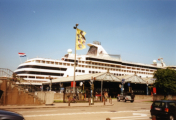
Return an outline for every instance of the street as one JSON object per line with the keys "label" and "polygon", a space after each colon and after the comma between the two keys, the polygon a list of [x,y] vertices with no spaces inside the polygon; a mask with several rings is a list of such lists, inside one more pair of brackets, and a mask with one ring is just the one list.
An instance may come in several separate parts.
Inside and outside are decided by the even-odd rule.
{"label": "street", "polygon": [[150,111],[151,102],[136,102],[132,103],[128,102],[116,102],[114,99],[113,101],[114,105],[112,106],[104,106],[94,107],[93,105],[89,107],[73,107],[53,108],[45,108],[25,109],[7,109],[13,111],[14,111],[21,114],[25,117],[25,120],[71,120],[106,120],[106,118],[110,118],[110,120],[151,120]]}

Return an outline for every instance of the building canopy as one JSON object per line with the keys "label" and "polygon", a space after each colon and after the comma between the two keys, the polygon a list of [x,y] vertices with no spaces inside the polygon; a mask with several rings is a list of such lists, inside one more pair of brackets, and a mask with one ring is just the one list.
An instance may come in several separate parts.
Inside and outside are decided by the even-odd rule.
{"label": "building canopy", "polygon": [[[153,84],[153,82],[149,79],[147,79],[147,80],[138,76],[134,74],[134,75],[119,76],[115,76],[113,73],[107,72],[103,72],[105,73],[88,74],[84,75],[79,75],[75,76],[75,82],[83,81],[87,81],[92,80],[96,81],[117,82],[121,82],[123,78],[124,79],[125,79],[126,84],[127,82],[139,84]],[[53,78],[52,83],[69,82],[70,82],[74,80],[74,76],[69,76],[71,77],[64,77],[56,79],[54,79]],[[50,82],[44,82],[46,83],[42,83],[45,84],[50,84]]]}

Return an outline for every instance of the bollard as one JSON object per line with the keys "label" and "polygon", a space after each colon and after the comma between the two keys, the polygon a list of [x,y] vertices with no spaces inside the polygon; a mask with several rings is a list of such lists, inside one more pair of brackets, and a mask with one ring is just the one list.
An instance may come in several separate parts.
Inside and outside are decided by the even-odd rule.
{"label": "bollard", "polygon": [[112,120],[110,118],[106,118],[106,120]]}
{"label": "bollard", "polygon": [[111,105],[112,103],[112,97],[111,99]]}
{"label": "bollard", "polygon": [[89,100],[89,107],[91,103],[90,102],[90,97]]}
{"label": "bollard", "polygon": [[105,104],[105,98],[104,100],[104,106]]}
{"label": "bollard", "polygon": [[110,95],[109,102],[110,104],[111,101],[111,97]]}
{"label": "bollard", "polygon": [[70,101],[69,99],[68,106],[70,106]]}

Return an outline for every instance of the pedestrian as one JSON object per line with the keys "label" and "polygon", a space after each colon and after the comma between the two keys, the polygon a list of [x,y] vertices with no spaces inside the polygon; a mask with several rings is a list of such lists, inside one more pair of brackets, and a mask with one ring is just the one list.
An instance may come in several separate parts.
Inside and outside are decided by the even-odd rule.
{"label": "pedestrian", "polygon": [[117,95],[117,100],[120,101],[120,94]]}
{"label": "pedestrian", "polygon": [[77,92],[76,95],[76,99],[79,100],[79,96]]}
{"label": "pedestrian", "polygon": [[131,97],[134,101],[135,95],[133,91],[132,90]]}

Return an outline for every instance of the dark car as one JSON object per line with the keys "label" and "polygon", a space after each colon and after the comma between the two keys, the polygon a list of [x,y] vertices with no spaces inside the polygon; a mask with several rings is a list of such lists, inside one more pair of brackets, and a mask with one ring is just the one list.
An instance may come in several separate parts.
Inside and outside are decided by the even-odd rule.
{"label": "dark car", "polygon": [[155,116],[157,120],[159,119],[166,120],[176,120],[176,101],[166,100],[157,100],[159,101],[154,101],[152,105],[151,106],[151,110],[150,110],[152,118],[154,116]]}
{"label": "dark car", "polygon": [[0,110],[0,120],[25,120],[24,117],[16,113],[8,111],[2,110]]}
{"label": "dark car", "polygon": [[122,100],[126,102],[127,101],[134,102],[134,94],[130,92],[129,93],[119,94],[121,95],[117,96],[117,101],[121,102],[119,101]]}

